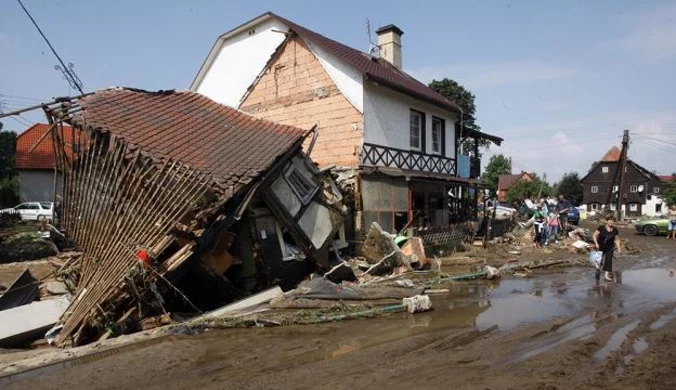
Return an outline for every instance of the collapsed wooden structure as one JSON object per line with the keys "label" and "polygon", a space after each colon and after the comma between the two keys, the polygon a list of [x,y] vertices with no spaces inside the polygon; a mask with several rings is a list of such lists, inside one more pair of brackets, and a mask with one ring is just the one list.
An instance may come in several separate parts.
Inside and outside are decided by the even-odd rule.
{"label": "collapsed wooden structure", "polygon": [[[167,298],[174,295],[191,313],[200,310],[176,285],[186,273],[183,265],[195,259],[201,273],[214,278],[223,291],[218,301],[222,302],[284,280],[289,274],[288,269],[302,264],[305,271],[310,265],[328,268],[329,251],[342,221],[343,208],[340,195],[327,172],[318,170],[301,150],[302,144],[312,132],[255,118],[192,92],[161,91],[151,92],[126,88],[112,88],[74,98],[67,98],[43,107],[50,123],[58,168],[62,175],[63,191],[54,195],[61,208],[62,228],[84,252],[79,264],[76,296],[61,320],[63,326],[56,342],[80,344],[115,333],[111,328],[123,326],[130,318],[167,313]],[[234,264],[249,271],[237,273],[249,279],[238,286],[225,274]],[[63,131],[64,122],[77,130],[66,137]]]}

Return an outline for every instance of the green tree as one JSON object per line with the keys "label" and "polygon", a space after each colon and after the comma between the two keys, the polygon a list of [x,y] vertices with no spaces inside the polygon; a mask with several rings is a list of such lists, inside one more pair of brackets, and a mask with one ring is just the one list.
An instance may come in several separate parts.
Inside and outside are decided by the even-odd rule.
{"label": "green tree", "polygon": [[481,178],[483,185],[491,191],[491,194],[496,194],[497,192],[498,180],[500,175],[511,174],[512,168],[511,159],[507,158],[501,154],[491,156],[485,170],[482,175]]}
{"label": "green tree", "polygon": [[673,177],[676,177],[676,173],[672,176],[672,180],[670,180],[667,184],[666,190],[664,192],[664,199],[667,204],[669,207],[676,206],[676,181]]}
{"label": "green tree", "polygon": [[564,174],[560,182],[556,186],[556,195],[562,195],[571,202],[575,205],[580,205],[583,200],[583,186],[580,180],[579,176],[577,172],[573,172]]}
{"label": "green tree", "polygon": [[0,131],[0,208],[4,208],[14,206],[19,201],[18,182],[17,173],[14,166],[14,159],[16,147],[16,140],[17,134],[12,131]]}
{"label": "green tree", "polygon": [[552,187],[546,182],[535,175],[534,180],[530,181],[521,180],[517,182],[507,191],[506,198],[507,202],[511,204],[515,203],[519,203],[527,199],[537,200],[539,194],[539,197],[546,197],[553,194]]}
{"label": "green tree", "polygon": [[[437,92],[455,102],[463,110],[463,121],[465,129],[480,131],[481,127],[476,122],[476,116],[475,95],[458,83],[451,79],[445,78],[441,80],[433,80],[428,86]],[[462,153],[466,155],[472,155],[474,150],[474,140],[469,138],[462,141]],[[490,144],[490,140],[480,139],[479,144],[480,149],[486,149]],[[482,155],[479,152],[479,157]]]}

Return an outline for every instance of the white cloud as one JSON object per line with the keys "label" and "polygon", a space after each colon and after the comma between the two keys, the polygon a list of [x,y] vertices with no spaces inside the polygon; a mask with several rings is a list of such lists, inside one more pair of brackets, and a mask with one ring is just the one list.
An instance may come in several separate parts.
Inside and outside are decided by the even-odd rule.
{"label": "white cloud", "polygon": [[534,61],[523,61],[499,62],[487,64],[461,64],[444,67],[426,68],[411,71],[412,75],[424,82],[442,78],[452,75],[453,79],[471,89],[484,88],[509,84],[518,84],[567,79],[576,75],[575,69]]}
{"label": "white cloud", "polygon": [[644,55],[651,59],[661,59],[676,56],[676,6],[672,5],[671,6],[636,15],[632,15],[628,22],[632,26],[630,32],[615,43],[618,47],[633,53],[639,53]]}
{"label": "white cloud", "polygon": [[676,171],[676,161],[673,157],[676,153],[676,112],[636,112],[606,112],[571,120],[532,126],[507,128],[501,135],[506,139],[502,147],[492,147],[486,152],[483,161],[484,167],[491,155],[502,154],[513,159],[513,172],[524,170],[547,176],[548,181],[552,183],[558,181],[564,173],[576,171],[583,177],[593,162],[598,160],[613,146],[620,146],[623,129],[630,129],[630,138],[629,157],[649,170],[654,170],[661,174],[669,174]]}

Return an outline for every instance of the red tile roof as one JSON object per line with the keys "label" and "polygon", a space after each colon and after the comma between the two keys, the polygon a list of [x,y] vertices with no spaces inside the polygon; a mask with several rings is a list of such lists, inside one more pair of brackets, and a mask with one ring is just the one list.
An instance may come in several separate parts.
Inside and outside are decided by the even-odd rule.
{"label": "red tile roof", "polygon": [[615,162],[619,161],[621,153],[621,151],[617,146],[613,146],[602,158],[601,161],[604,162]]}
{"label": "red tile roof", "polygon": [[133,89],[111,88],[80,98],[78,104],[83,108],[71,121],[76,127],[85,124],[95,129],[109,131],[155,156],[175,159],[210,175],[224,188],[244,185],[272,166],[275,160],[294,146],[299,147],[307,131],[301,129],[256,118],[236,109],[217,103],[202,95],[187,91],[167,91],[151,92]]}
{"label": "red tile roof", "polygon": [[518,181],[525,176],[531,176],[526,172],[522,172],[518,174],[510,174],[500,175],[498,178],[498,190],[508,190]]}
{"label": "red tile roof", "polygon": [[665,181],[665,182],[673,180],[676,180],[676,176],[668,175],[661,175],[659,176],[658,176],[661,181]]}
{"label": "red tile roof", "polygon": [[[53,169],[55,164],[55,159],[51,134],[46,134],[51,126],[47,124],[35,124],[17,137],[15,160],[15,167],[18,169]],[[67,126],[63,126],[63,136],[67,143],[72,135],[73,129]]]}

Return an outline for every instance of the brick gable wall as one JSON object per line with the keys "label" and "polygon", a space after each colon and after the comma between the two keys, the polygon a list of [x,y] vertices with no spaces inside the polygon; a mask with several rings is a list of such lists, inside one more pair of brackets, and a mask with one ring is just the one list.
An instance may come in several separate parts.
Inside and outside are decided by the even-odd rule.
{"label": "brick gable wall", "polygon": [[311,155],[312,159],[321,166],[333,164],[345,167],[356,167],[358,163],[357,151],[362,142],[363,116],[342,94],[327,73],[319,61],[299,37],[292,37],[283,44],[276,56],[241,104],[240,109],[261,118],[306,129],[318,124],[318,137]]}

